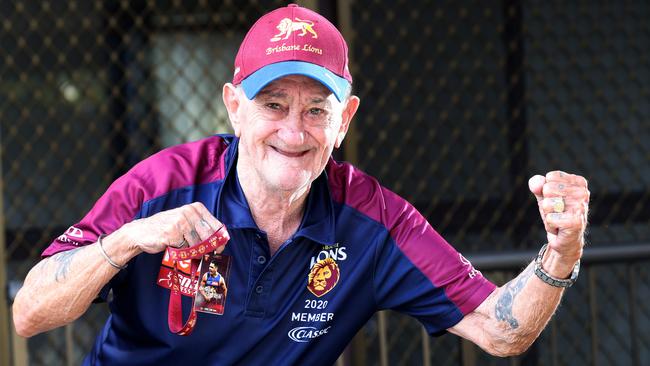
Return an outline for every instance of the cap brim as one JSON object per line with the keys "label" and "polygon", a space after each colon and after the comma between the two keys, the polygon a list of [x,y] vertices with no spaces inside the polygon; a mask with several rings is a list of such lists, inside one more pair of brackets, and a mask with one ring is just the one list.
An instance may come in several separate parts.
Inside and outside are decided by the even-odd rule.
{"label": "cap brim", "polygon": [[339,101],[343,101],[350,88],[350,83],[346,79],[335,74],[321,66],[301,61],[285,61],[268,65],[256,71],[241,82],[242,87],[248,99],[252,100],[260,90],[273,81],[279,78],[289,75],[303,75],[309,77],[318,81],[328,88],[336,97]]}

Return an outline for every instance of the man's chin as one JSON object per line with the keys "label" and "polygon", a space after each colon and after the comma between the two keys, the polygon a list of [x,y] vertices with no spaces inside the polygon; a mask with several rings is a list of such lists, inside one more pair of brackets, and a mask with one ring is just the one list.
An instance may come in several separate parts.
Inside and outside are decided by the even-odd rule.
{"label": "man's chin", "polygon": [[273,178],[268,180],[276,190],[284,191],[288,191],[290,192],[299,190],[304,187],[308,186],[310,183],[309,177],[305,174],[281,174],[283,175],[273,177]]}

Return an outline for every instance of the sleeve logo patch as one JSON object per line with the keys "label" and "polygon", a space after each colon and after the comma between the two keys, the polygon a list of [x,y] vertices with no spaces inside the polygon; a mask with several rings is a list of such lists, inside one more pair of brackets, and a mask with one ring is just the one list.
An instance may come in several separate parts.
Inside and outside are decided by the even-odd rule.
{"label": "sleeve logo patch", "polygon": [[482,276],[482,273],[478,270],[475,269],[469,260],[465,258],[462,254],[459,253],[460,260],[463,265],[466,269],[468,273],[469,278],[474,278],[478,276]]}
{"label": "sleeve logo patch", "polygon": [[326,258],[315,263],[311,269],[308,278],[307,289],[313,294],[318,297],[320,297],[332,290],[338,283],[340,275],[340,271],[336,262],[331,258]]}
{"label": "sleeve logo patch", "polygon": [[71,226],[66,230],[65,235],[67,235],[71,237],[78,238],[82,239],[84,234],[82,230],[73,226]]}

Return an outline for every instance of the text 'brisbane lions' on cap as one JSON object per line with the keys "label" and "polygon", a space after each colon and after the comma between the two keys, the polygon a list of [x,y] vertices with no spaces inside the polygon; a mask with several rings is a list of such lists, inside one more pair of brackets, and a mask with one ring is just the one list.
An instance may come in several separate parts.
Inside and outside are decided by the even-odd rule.
{"label": "text 'brisbane lions' on cap", "polygon": [[312,10],[292,4],[288,6],[277,9],[262,16],[250,29],[239,48],[235,61],[233,84],[241,84],[247,98],[252,99],[269,83],[284,76],[297,74],[307,76],[319,81],[334,93],[338,100],[343,101],[353,81],[348,68],[348,49],[344,39],[336,27],[325,18]]}

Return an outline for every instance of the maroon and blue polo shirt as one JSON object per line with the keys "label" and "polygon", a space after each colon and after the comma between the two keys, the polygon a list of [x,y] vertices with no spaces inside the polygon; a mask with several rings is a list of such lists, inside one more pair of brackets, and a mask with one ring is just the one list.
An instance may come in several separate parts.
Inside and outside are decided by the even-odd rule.
{"label": "maroon and blue polo shirt", "polygon": [[[416,317],[431,335],[441,334],[478,306],[496,287],[445,241],[410,204],[349,164],[330,160],[323,174],[313,182],[302,222],[296,233],[271,257],[266,235],[255,223],[235,172],[238,139],[225,134],[165,149],[140,163],[114,182],[85,217],[59,237],[43,252],[44,256],[94,243],[100,234],[112,232],[128,222],[197,201],[203,203],[227,228],[231,238],[223,253],[231,256],[225,313],[221,315],[199,313],[195,331],[189,336],[178,336],[169,331],[167,321],[168,304],[170,292],[166,278],[169,269],[164,253],[138,255],[108,283],[100,295],[105,298],[112,289],[111,314],[83,364],[102,365],[183,364],[198,365],[271,364],[331,365],[362,326],[379,310],[391,309]],[[192,298],[183,296],[183,306],[186,320]],[[186,291],[195,285],[188,281],[183,285]]]}

